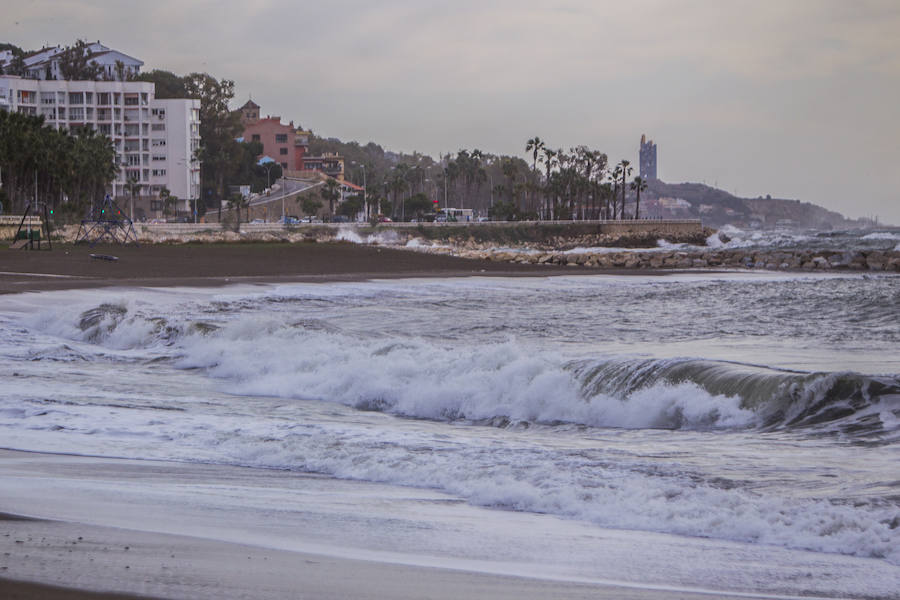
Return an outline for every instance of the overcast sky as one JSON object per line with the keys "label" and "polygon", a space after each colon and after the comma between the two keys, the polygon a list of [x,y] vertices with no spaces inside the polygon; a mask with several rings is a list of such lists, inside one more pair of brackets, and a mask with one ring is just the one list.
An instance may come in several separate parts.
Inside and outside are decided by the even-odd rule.
{"label": "overcast sky", "polygon": [[570,148],[581,143],[608,153],[611,163],[626,157],[635,164],[642,132],[658,143],[658,177],[669,182],[700,181],[742,196],[770,195],[814,202],[853,217],[878,215],[882,221],[900,222],[900,1],[822,0],[633,0],[629,2],[498,0],[459,0],[451,2],[420,0],[297,2],[282,0],[158,0],[140,3],[108,0],[21,0],[3,8],[0,38],[28,49],[82,39],[99,41],[145,61],[145,69],[162,68],[182,74],[198,70],[236,81],[235,107],[252,95],[264,114],[280,115],[324,136],[379,143],[388,149],[436,155],[464,148],[524,156],[525,141],[537,134],[552,147]]}

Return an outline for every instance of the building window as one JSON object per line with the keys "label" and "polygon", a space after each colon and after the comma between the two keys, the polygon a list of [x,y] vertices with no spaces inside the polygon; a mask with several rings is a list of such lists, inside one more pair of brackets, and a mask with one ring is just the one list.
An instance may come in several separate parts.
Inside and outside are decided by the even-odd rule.
{"label": "building window", "polygon": [[18,104],[36,104],[36,92],[32,91],[24,90],[19,90],[17,94],[18,96]]}
{"label": "building window", "polygon": [[287,143],[287,134],[276,134],[275,139],[276,139],[276,143]]}
{"label": "building window", "polygon": [[152,130],[155,131],[165,131],[165,123],[154,123],[152,126]]}
{"label": "building window", "polygon": [[289,165],[285,162],[280,163],[280,164],[283,170],[287,170],[288,166]]}
{"label": "building window", "polygon": [[[163,201],[159,200],[151,200],[150,205],[150,210],[153,211],[162,211],[163,209]],[[152,187],[151,190],[152,192]]]}
{"label": "building window", "polygon": [[84,104],[84,97],[83,93],[79,92],[73,92],[68,94],[68,104]]}
{"label": "building window", "polygon": [[98,93],[98,105],[102,105],[106,106],[110,104],[110,94],[108,93]]}
{"label": "building window", "polygon": [[255,142],[260,142],[261,140],[261,138],[259,134],[253,134],[252,137],[252,141]]}
{"label": "building window", "polygon": [[93,93],[91,92],[86,92],[84,93],[85,99],[85,104],[93,104]]}
{"label": "building window", "polygon": [[165,147],[166,145],[166,140],[164,139],[156,139],[152,140],[152,146],[155,147]]}
{"label": "building window", "polygon": [[166,176],[166,170],[164,169],[155,169],[153,170],[152,171],[152,175],[155,176]]}
{"label": "building window", "polygon": [[279,149],[279,154],[282,155],[287,155],[288,153],[288,149],[283,147]]}

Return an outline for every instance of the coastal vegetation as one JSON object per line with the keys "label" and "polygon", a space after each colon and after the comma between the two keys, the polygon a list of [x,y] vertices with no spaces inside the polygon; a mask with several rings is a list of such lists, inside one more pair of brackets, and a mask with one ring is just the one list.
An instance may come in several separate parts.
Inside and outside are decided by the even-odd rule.
{"label": "coastal vegetation", "polygon": [[[343,156],[347,165],[347,178],[360,185],[366,184],[368,200],[376,213],[383,213],[395,220],[408,220],[436,208],[468,208],[498,220],[548,220],[627,219],[624,208],[626,179],[631,173],[628,160],[621,161],[613,171],[609,171],[607,153],[582,145],[568,149],[552,149],[538,137],[530,138],[524,147],[532,159],[530,164],[520,157],[487,153],[477,149],[464,149],[440,155],[438,160],[422,154],[403,155],[388,152],[376,144],[344,143],[332,138],[326,140],[313,136],[310,143],[311,153],[333,152]],[[430,199],[431,206],[420,207],[421,198]],[[642,218],[637,206],[634,218]],[[415,209],[408,210],[411,202],[417,203]]]}
{"label": "coastal vegetation", "polygon": [[0,111],[0,176],[4,185],[0,190],[0,199],[3,203],[4,212],[22,212],[28,203],[34,200],[46,203],[51,210],[80,215],[92,200],[103,197],[104,191],[116,175],[115,152],[110,140],[90,128],[73,128],[68,131],[55,129],[45,125],[43,117]]}

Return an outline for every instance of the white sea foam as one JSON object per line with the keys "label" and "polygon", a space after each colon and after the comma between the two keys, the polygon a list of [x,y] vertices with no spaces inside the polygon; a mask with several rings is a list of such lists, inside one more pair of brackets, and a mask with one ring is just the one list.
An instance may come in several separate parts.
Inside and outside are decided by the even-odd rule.
{"label": "white sea foam", "polygon": [[873,232],[862,237],[861,239],[866,240],[900,240],[900,234],[892,232]]}
{"label": "white sea foam", "polygon": [[[129,457],[197,460],[269,468],[287,468],[359,480],[440,489],[481,506],[546,513],[590,521],[607,527],[657,531],[879,557],[900,565],[900,531],[889,526],[894,510],[888,506],[858,506],[774,495],[763,487],[746,489],[736,482],[727,486],[695,475],[690,464],[666,466],[625,447],[616,438],[584,440],[563,431],[553,436],[546,430],[520,432],[489,428],[445,428],[425,422],[389,420],[360,413],[327,411],[317,403],[266,402],[249,395],[240,403],[194,396],[189,388],[146,404],[122,405],[122,389],[103,390],[89,401],[62,382],[44,393],[56,403],[0,401],[0,427],[8,446],[41,450],[106,454]],[[255,359],[252,377],[259,387],[268,378],[272,392],[284,389],[297,396],[297,385],[315,385],[313,378],[288,381]],[[533,383],[529,413],[553,410],[538,399],[559,383],[551,374]],[[247,374],[236,361],[212,367],[227,379],[229,391],[244,392],[238,382]],[[16,380],[6,394],[35,398],[28,380]],[[176,375],[162,372],[141,385],[173,386]],[[349,394],[362,376],[372,376],[373,368],[346,384]],[[638,404],[653,404],[650,396],[637,399]],[[638,407],[626,417],[640,419]],[[671,390],[679,398],[688,390]],[[657,453],[652,442],[645,452]]]}
{"label": "white sea foam", "polygon": [[369,244],[390,246],[391,245],[399,245],[400,238],[396,231],[392,230],[380,231],[364,237],[359,234],[354,228],[348,227],[341,227],[335,235],[335,239],[358,244]]}
{"label": "white sea foam", "polygon": [[717,232],[709,236],[706,240],[706,245],[708,248],[717,249],[722,248],[725,244],[722,240]]}
{"label": "white sea foam", "polygon": [[682,249],[688,245],[681,243],[671,243],[664,239],[658,239],[657,242],[657,247],[662,249],[669,250],[673,250]]}
{"label": "white sea foam", "polygon": [[357,233],[355,229],[347,227],[340,227],[334,238],[340,241],[346,241],[358,244],[363,244],[367,242]]}
{"label": "white sea foam", "polygon": [[[419,286],[405,305],[400,291],[414,286],[410,282],[290,287],[209,294],[193,304],[183,294],[86,292],[60,296],[59,304],[1,324],[3,357],[13,357],[20,376],[6,378],[0,400],[0,433],[5,447],[148,458],[206,461],[317,472],[344,478],[441,489],[477,505],[554,514],[618,528],[649,530],[876,557],[900,564],[900,533],[889,489],[876,496],[860,473],[889,473],[896,463],[894,446],[871,449],[794,435],[762,437],[748,430],[758,419],[737,397],[711,394],[693,383],[653,383],[619,397],[608,391],[587,395],[564,347],[572,342],[560,314],[586,327],[600,297],[615,307],[622,289],[649,306],[663,306],[681,320],[691,304],[728,292],[726,305],[765,287],[742,280],[684,278],[658,281],[571,278],[542,282],[446,281]],[[502,321],[514,329],[474,339],[474,330],[492,323],[475,317],[493,307],[521,315]],[[398,330],[425,303],[431,323],[453,335],[422,335]],[[768,278],[769,294],[803,297],[793,279]],[[104,301],[111,307],[81,328],[82,313]],[[853,279],[854,286],[884,292],[884,282]],[[563,299],[577,291],[590,299],[588,312],[581,313],[575,298]],[[609,337],[621,336],[645,322],[639,315]],[[688,301],[677,300],[672,280],[686,285]],[[443,327],[440,317],[449,316],[464,324],[459,328]],[[871,415],[895,415],[891,406],[876,406]],[[626,341],[636,346],[647,338],[646,329]],[[385,326],[386,307],[402,316]],[[504,424],[510,420],[512,428],[484,427],[467,423]],[[199,319],[219,327],[212,331],[194,326]],[[611,342],[590,338],[593,352]],[[458,298],[452,313],[439,307]],[[666,335],[671,335],[675,321],[665,321]],[[583,426],[627,428],[622,430],[592,429]],[[384,413],[416,417],[398,420]],[[645,428],[681,428],[676,432]]]}

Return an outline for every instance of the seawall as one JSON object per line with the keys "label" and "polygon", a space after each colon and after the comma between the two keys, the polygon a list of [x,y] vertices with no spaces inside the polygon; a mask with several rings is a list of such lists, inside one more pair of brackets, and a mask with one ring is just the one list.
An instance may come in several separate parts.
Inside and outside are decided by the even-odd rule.
{"label": "seawall", "polygon": [[890,272],[900,272],[900,250],[845,251],[775,250],[717,250],[713,249],[610,252],[538,252],[526,253],[505,251],[463,250],[458,251],[446,251],[464,257],[515,263],[562,265],[572,267],[607,269],[623,268],[630,269],[703,269],[707,268],[789,270],[794,271],[835,270]]}

